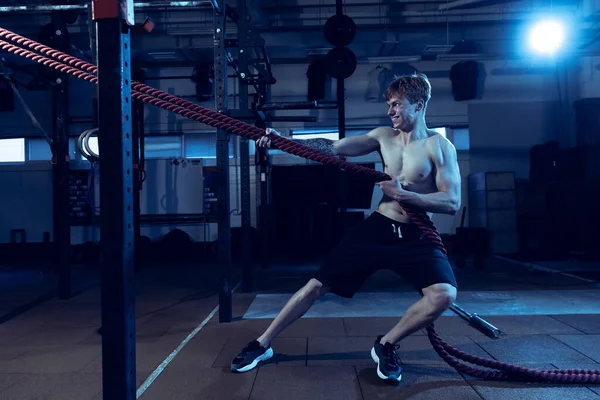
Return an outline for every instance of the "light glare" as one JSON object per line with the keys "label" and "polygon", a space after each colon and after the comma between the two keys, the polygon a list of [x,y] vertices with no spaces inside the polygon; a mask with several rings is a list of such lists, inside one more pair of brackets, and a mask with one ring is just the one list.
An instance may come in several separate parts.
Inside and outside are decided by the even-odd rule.
{"label": "light glare", "polygon": [[565,39],[565,28],[561,22],[554,20],[547,20],[538,23],[532,27],[529,37],[529,46],[535,51],[542,54],[551,55],[557,52],[563,44]]}

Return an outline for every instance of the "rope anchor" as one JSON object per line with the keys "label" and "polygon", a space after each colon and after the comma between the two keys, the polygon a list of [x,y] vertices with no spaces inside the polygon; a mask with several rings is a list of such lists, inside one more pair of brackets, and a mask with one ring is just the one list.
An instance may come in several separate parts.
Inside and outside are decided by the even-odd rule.
{"label": "rope anchor", "polygon": [[[440,357],[458,371],[479,378],[499,380],[510,380],[534,382],[577,383],[593,383],[600,382],[600,370],[535,370],[467,354],[449,345],[437,334],[433,324],[426,327],[430,342]],[[257,140],[266,133],[262,129],[184,100],[138,82],[131,82],[132,97],[145,103],[151,104],[174,113],[251,140]],[[0,29],[0,48],[75,77],[97,84],[99,79],[95,76],[97,67],[84,61],[53,49],[2,28]],[[270,145],[285,152],[372,178],[376,182],[390,179],[387,174],[345,161],[318,151],[280,136],[275,136]],[[443,243],[433,223],[426,213],[412,207],[403,205],[405,212],[433,243],[447,256]],[[484,367],[497,369],[497,371],[475,368],[461,362],[461,360]]]}

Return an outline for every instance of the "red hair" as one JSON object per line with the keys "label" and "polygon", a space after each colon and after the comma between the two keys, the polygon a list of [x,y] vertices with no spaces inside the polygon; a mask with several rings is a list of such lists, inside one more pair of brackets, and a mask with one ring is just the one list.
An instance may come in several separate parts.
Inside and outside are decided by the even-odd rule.
{"label": "red hair", "polygon": [[424,106],[426,106],[431,96],[431,85],[426,75],[421,73],[413,73],[415,74],[398,76],[391,82],[386,90],[386,101],[395,96],[398,96],[402,98],[406,98],[411,104],[416,104],[419,100],[423,100]]}

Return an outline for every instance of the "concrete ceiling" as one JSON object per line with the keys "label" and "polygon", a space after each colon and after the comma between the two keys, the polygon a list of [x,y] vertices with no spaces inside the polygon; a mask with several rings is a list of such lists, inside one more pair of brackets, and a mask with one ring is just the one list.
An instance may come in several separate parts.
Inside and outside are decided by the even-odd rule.
{"label": "concrete ceiling", "polygon": [[[475,46],[477,53],[488,57],[511,57],[521,50],[526,27],[551,2],[524,0],[509,1],[503,0],[397,0],[393,1],[361,0],[346,0],[342,9],[357,25],[357,35],[350,47],[361,62],[376,62],[380,59],[442,54],[448,52],[453,45],[464,41]],[[213,59],[212,40],[213,12],[211,5],[190,7],[164,7],[165,1],[144,2],[147,6],[136,11],[137,20],[142,21],[148,15],[157,25],[151,35],[133,37],[134,58],[139,66],[188,65]],[[335,14],[335,3],[324,4],[319,0],[246,0],[253,26],[265,41],[273,63],[290,63],[307,62],[311,56],[321,54],[332,46],[324,39],[323,27],[328,17]],[[595,38],[600,15],[594,7],[586,7],[591,0],[576,2],[565,0],[552,0],[552,9],[555,14],[571,18],[577,28],[576,37],[569,43],[573,49]],[[35,39],[41,26],[49,21],[50,14],[46,12],[0,13],[0,26]],[[77,22],[69,26],[73,45],[84,52],[89,49],[88,16],[86,11],[81,11]],[[237,38],[237,25],[229,22],[227,29],[229,38]],[[48,4],[42,0],[12,1],[13,4]],[[596,41],[583,50],[588,52],[597,51]]]}

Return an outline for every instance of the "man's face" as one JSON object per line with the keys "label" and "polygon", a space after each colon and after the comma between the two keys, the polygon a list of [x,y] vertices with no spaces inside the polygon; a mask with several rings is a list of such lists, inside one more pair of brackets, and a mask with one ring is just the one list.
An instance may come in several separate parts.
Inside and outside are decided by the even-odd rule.
{"label": "man's face", "polygon": [[414,104],[411,104],[406,98],[396,95],[395,95],[387,100],[388,108],[388,115],[391,119],[394,128],[406,132],[412,131],[417,121],[417,114],[422,108],[421,101]]}

